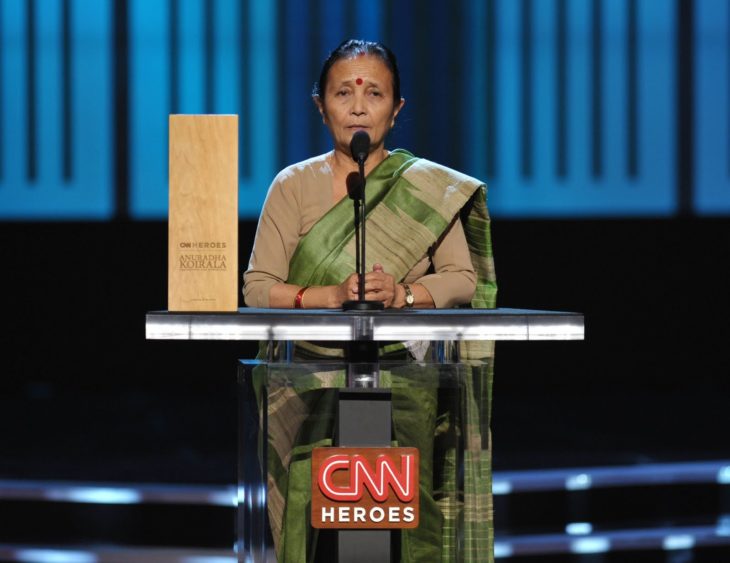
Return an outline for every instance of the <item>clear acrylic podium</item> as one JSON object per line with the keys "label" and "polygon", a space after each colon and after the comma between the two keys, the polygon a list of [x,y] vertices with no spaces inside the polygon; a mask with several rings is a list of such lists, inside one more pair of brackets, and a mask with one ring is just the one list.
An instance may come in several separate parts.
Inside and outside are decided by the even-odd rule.
{"label": "clear acrylic podium", "polygon": [[[241,309],[236,313],[148,313],[146,325],[147,339],[181,340],[249,340],[263,342],[259,359],[239,361],[239,475],[237,560],[242,561],[276,561],[275,545],[284,543],[318,561],[349,561],[400,560],[400,555],[431,559],[434,537],[439,551],[453,561],[491,561],[491,452],[489,432],[491,358],[478,360],[462,358],[460,343],[472,341],[521,340],[582,340],[585,332],[582,314],[512,309],[391,310],[367,312],[344,312],[336,310]],[[285,512],[285,504],[303,496],[289,489],[289,501],[276,488],[276,468],[286,465],[291,475],[306,475],[311,446],[382,446],[418,447],[427,477],[421,481],[421,521],[417,531],[363,530],[313,530],[309,525],[306,505]],[[349,363],[346,357],[306,362],[298,352],[297,341],[326,341],[332,346],[360,343],[376,355],[366,363]],[[423,360],[377,357],[378,345],[396,341],[429,342]],[[298,541],[281,540],[283,529]]]}

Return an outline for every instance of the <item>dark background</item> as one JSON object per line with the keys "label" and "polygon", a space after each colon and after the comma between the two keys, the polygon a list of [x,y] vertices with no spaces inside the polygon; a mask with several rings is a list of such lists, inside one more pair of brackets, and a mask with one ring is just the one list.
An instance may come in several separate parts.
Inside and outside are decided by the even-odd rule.
{"label": "dark background", "polygon": [[[664,220],[558,221],[493,221],[500,306],[584,312],[587,338],[584,342],[498,343],[495,381],[494,424],[495,469],[631,463],[672,460],[719,459],[730,457],[728,393],[728,262],[730,258],[730,223],[727,219],[684,219]],[[255,354],[249,343],[145,341],[144,312],[166,308],[166,225],[159,222],[116,222],[106,223],[0,223],[6,304],[2,334],[2,474],[6,477],[156,480],[232,483],[235,478],[235,361]],[[240,264],[245,266],[256,224],[245,222],[240,226]]]}

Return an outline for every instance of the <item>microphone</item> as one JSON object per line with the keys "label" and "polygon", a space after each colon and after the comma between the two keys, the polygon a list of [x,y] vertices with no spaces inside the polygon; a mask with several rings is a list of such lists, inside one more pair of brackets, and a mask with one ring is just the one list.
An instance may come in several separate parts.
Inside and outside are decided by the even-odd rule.
{"label": "microphone", "polygon": [[346,178],[346,184],[348,196],[355,201],[359,201],[362,197],[361,179],[358,172],[350,172]]}
{"label": "microphone", "polygon": [[350,149],[353,160],[359,163],[364,163],[368,158],[370,147],[370,138],[367,132],[363,130],[359,130],[354,133],[350,143]]}

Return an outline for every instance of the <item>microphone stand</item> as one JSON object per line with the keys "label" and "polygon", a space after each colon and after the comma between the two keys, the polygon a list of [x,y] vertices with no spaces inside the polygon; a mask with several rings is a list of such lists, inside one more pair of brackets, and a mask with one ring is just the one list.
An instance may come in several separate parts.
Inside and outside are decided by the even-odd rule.
{"label": "microphone stand", "polygon": [[[359,240],[361,246],[359,253],[360,259],[358,269],[358,300],[365,303],[365,289],[365,266],[367,262],[365,258],[365,194],[365,184],[366,182],[364,170],[364,159],[361,155],[358,159],[360,198],[362,204],[360,207],[359,225],[361,230]],[[358,225],[355,226],[357,233]]]}
{"label": "microphone stand", "polygon": [[361,270],[361,260],[360,237],[361,211],[361,199],[358,197],[353,200],[354,214],[355,239],[356,255],[356,270],[359,274]]}
{"label": "microphone stand", "polygon": [[343,303],[343,310],[348,311],[366,311],[383,310],[384,306],[382,302],[365,300],[365,270],[367,262],[366,259],[366,211],[365,190],[366,182],[364,169],[365,155],[358,155],[357,159],[359,174],[359,200],[355,197],[355,224],[356,246],[356,267],[358,275],[358,300],[350,300]]}
{"label": "microphone stand", "polygon": [[356,172],[351,172],[346,178],[346,184],[348,196],[353,200],[355,239],[356,263],[356,271],[359,275],[361,269],[360,226],[361,222],[360,209],[361,201],[363,197],[360,181],[360,175]]}
{"label": "microphone stand", "polygon": [[[365,258],[365,161],[365,155],[357,155],[357,166],[359,173],[359,189],[356,191],[359,196],[360,201],[355,200],[355,237],[357,280],[357,300],[345,301],[342,305],[343,311],[380,311],[384,309],[383,304],[379,301],[365,301],[365,266],[368,262]],[[356,213],[359,205],[360,213]]]}

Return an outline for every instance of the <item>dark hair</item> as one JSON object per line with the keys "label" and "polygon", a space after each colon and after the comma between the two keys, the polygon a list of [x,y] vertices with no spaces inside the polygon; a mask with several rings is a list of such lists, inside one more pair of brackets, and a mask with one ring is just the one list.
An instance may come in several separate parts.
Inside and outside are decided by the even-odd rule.
{"label": "dark hair", "polygon": [[370,55],[379,58],[387,67],[392,74],[394,105],[397,105],[401,101],[400,86],[400,77],[396,58],[393,52],[387,47],[379,42],[368,41],[357,39],[349,39],[344,41],[335,49],[329,54],[322,67],[319,79],[314,85],[312,95],[320,97],[323,101],[326,89],[329,70],[336,62],[342,59],[352,58],[361,55]]}

